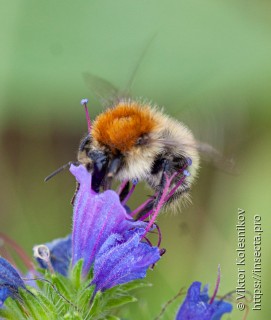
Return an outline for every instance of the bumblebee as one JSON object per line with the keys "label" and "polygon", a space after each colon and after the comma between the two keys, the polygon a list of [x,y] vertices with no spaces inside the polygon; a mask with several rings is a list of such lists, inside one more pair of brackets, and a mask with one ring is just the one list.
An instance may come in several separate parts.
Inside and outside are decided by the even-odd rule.
{"label": "bumblebee", "polygon": [[155,192],[153,200],[144,211],[148,210],[158,202],[165,186],[166,176],[170,177],[176,174],[172,182],[172,187],[177,186],[180,178],[179,172],[185,173],[186,178],[177,188],[166,204],[176,205],[181,200],[188,199],[191,186],[197,175],[199,167],[199,153],[197,149],[197,143],[190,130],[182,123],[166,115],[155,106],[124,98],[108,108],[96,118],[91,127],[89,119],[89,133],[81,141],[78,153],[78,163],[83,164],[93,174],[92,189],[98,193],[101,188],[106,189],[110,188],[113,178],[122,181],[127,181],[127,185],[120,197],[124,197],[129,189],[129,181],[145,181]]}

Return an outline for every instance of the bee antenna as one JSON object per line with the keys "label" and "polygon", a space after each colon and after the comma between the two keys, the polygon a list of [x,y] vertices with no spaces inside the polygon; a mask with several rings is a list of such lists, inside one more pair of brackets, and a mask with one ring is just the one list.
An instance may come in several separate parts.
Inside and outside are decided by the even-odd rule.
{"label": "bee antenna", "polygon": [[62,166],[53,172],[44,179],[44,182],[46,182],[52,178],[59,173],[68,168],[71,164],[78,165],[79,165],[79,162],[73,162],[71,161],[66,164]]}
{"label": "bee antenna", "polygon": [[85,110],[86,116],[88,127],[88,132],[91,133],[92,125],[91,126],[91,121],[88,110],[87,106],[88,100],[89,99],[82,99],[81,101],[81,105],[84,106]]}

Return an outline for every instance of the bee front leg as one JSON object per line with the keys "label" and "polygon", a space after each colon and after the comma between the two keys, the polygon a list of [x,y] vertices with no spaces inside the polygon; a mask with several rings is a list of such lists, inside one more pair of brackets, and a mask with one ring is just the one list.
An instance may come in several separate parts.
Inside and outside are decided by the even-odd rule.
{"label": "bee front leg", "polygon": [[76,188],[73,196],[71,200],[71,205],[74,206],[74,201],[75,203],[76,196],[80,188],[80,185],[77,181],[76,183]]}
{"label": "bee front leg", "polygon": [[92,180],[92,188],[95,192],[99,193],[101,184],[102,184],[104,178],[107,170],[108,162],[108,158],[102,151],[92,150],[88,153],[88,157],[92,160],[93,165]]}

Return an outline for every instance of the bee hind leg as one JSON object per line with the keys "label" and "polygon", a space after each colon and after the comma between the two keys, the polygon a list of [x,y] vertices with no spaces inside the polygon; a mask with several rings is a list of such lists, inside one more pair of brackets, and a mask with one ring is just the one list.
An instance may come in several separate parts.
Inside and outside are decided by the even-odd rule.
{"label": "bee hind leg", "polygon": [[[172,173],[170,170],[170,161],[166,159],[165,158],[163,165],[163,170],[159,185],[156,188],[157,192],[153,199],[139,212],[136,218],[136,220],[144,218],[147,218],[146,214],[150,213],[150,211],[155,209],[158,205],[159,201],[160,201],[167,183],[167,176],[170,177]],[[176,190],[163,204],[163,208],[170,206],[173,203],[182,197],[183,194],[187,193],[190,189],[190,188],[185,182],[184,184],[180,184],[180,185]],[[173,188],[183,179],[182,175],[177,182],[175,177]]]}
{"label": "bee hind leg", "polygon": [[165,159],[162,166],[162,173],[159,185],[156,187],[157,193],[157,194],[154,200],[153,207],[154,208],[156,208],[159,202],[160,201],[167,183],[167,175],[169,178],[171,174],[170,167],[170,161],[167,159]]}
{"label": "bee hind leg", "polygon": [[162,165],[162,173],[159,185],[155,188],[157,190],[156,194],[150,202],[137,214],[136,219],[137,220],[147,215],[150,211],[155,209],[161,199],[165,187],[167,182],[166,177],[166,176],[170,176],[170,163],[168,159],[164,159]]}
{"label": "bee hind leg", "polygon": [[184,187],[180,190],[180,189],[175,191],[171,197],[165,202],[163,206],[165,207],[169,207],[172,204],[180,199],[184,194],[189,192],[190,191],[190,187],[186,186]]}

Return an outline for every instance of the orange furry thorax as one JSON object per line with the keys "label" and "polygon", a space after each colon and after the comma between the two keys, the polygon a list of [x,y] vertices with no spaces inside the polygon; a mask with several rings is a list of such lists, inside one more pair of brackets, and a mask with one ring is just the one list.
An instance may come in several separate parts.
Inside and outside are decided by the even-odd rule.
{"label": "orange furry thorax", "polygon": [[128,101],[119,103],[98,116],[93,124],[92,133],[93,138],[103,145],[108,146],[114,154],[117,150],[123,152],[129,151],[136,143],[138,138],[143,135],[151,132],[157,124],[151,111],[150,106]]}

